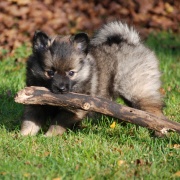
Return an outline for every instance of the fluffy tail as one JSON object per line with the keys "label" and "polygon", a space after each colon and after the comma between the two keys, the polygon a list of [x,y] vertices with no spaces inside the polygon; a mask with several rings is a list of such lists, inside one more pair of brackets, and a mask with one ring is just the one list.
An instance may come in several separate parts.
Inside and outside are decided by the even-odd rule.
{"label": "fluffy tail", "polygon": [[97,32],[92,39],[91,42],[92,45],[96,46],[100,45],[104,43],[110,43],[110,44],[123,42],[123,41],[129,44],[136,45],[140,43],[140,38],[138,34],[132,27],[128,27],[127,24],[123,24],[123,23],[119,21],[114,21],[116,22],[112,22],[105,25],[98,31]]}

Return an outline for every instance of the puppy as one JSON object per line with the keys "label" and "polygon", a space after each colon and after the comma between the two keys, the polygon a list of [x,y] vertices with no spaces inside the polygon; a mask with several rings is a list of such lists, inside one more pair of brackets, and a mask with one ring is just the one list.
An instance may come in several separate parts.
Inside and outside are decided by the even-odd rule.
{"label": "puppy", "polygon": [[[79,33],[74,36],[62,36],[50,37],[43,32],[39,31],[35,33],[33,40],[33,53],[29,58],[27,62],[27,67],[26,82],[27,86],[42,86],[47,88],[54,93],[62,93],[75,92],[104,98],[114,100],[118,97],[125,99],[132,107],[150,112],[158,116],[163,116],[162,111],[162,98],[159,90],[161,85],[158,61],[154,53],[142,44],[138,33],[132,28],[118,21],[115,21],[107,24],[97,31],[91,39],[84,33]],[[80,122],[88,112],[76,109],[74,112],[70,112],[60,107],[32,105],[27,105],[25,109],[21,130],[21,135],[35,135],[48,118],[52,119],[50,127],[46,133],[46,136],[59,135],[66,131],[67,128],[72,128],[75,124]]]}

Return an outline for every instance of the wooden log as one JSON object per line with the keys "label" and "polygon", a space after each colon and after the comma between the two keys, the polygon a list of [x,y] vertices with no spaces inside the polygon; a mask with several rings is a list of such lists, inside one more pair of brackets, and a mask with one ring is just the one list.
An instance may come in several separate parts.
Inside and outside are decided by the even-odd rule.
{"label": "wooden log", "polygon": [[31,86],[33,87],[28,87],[18,92],[15,98],[15,102],[25,104],[47,105],[56,106],[60,106],[71,111],[71,110],[76,109],[81,109],[87,111],[91,111],[100,113],[117,118],[126,122],[132,123],[155,131],[161,134],[165,134],[169,131],[174,131],[180,134],[180,123],[171,121],[166,118],[160,118],[150,113],[129,107],[121,105],[115,102],[101,98],[94,97],[86,95],[74,93],[60,94],[55,94],[51,92],[47,89],[43,87],[35,87]]}

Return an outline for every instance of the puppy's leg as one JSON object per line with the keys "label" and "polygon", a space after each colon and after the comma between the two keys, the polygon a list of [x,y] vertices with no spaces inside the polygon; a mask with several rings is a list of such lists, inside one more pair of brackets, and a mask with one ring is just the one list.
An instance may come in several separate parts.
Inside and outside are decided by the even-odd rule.
{"label": "puppy's leg", "polygon": [[[120,93],[124,98],[130,102],[131,106],[137,109],[143,110],[151,113],[157,116],[162,117],[164,116],[162,112],[163,104],[162,100],[162,96],[158,88],[154,88],[153,90],[153,83],[152,86],[146,86],[145,82],[142,86],[142,83],[136,83],[136,85],[133,84],[133,82],[132,82],[132,86],[128,89],[125,90],[127,91],[121,91],[121,93]],[[149,81],[148,83],[150,83]]]}
{"label": "puppy's leg", "polygon": [[[165,115],[164,117],[162,110],[163,108],[163,104],[162,99],[160,93],[157,93],[160,95],[152,96],[148,96],[148,93],[146,98],[144,95],[143,97],[139,97],[137,96],[134,98],[130,99],[131,106],[137,109],[139,109],[150,113],[156,116],[161,118],[165,118]],[[153,134],[157,137],[164,137],[164,133],[163,135],[162,133],[157,131],[153,131]]]}
{"label": "puppy's leg", "polygon": [[158,62],[153,54],[149,52],[149,54],[139,55],[139,59],[134,58],[130,64],[125,64],[123,69],[122,70],[121,65],[119,69],[121,70],[120,79],[117,75],[116,80],[117,84],[116,82],[115,90],[117,90],[120,95],[121,95],[130,102],[131,102],[133,107],[146,111],[147,111],[157,116],[163,116],[162,109],[163,104],[162,101],[162,95],[161,95],[159,90],[161,86],[161,83],[160,78],[161,74],[159,70],[158,69]]}
{"label": "puppy's leg", "polygon": [[142,110],[146,111],[155,115],[156,116],[160,117],[164,117],[163,112],[162,113],[163,106],[162,95],[161,95],[159,90],[161,86],[160,75],[159,71],[158,71],[157,67],[146,68],[149,66],[143,68],[142,64],[133,69],[129,72],[126,75],[124,79],[123,78],[121,82],[119,82],[118,91],[123,97],[131,103],[132,107]]}
{"label": "puppy's leg", "polygon": [[163,104],[161,98],[157,99],[153,99],[153,97],[149,98],[143,97],[140,98],[135,100],[132,100],[132,106],[135,108],[145,111],[150,112],[150,113],[155,115],[159,117],[164,117],[162,110]]}
{"label": "puppy's leg", "polygon": [[[154,100],[153,97],[148,99],[144,98],[140,98],[138,101],[134,101],[133,104],[134,107],[145,111],[150,112],[150,113],[155,115],[156,116],[161,118],[165,118],[165,116],[163,114],[162,110],[163,104],[161,98]],[[157,137],[164,137],[164,133],[163,135],[162,133],[157,131],[153,131],[153,134]]]}
{"label": "puppy's leg", "polygon": [[54,119],[52,123],[52,124],[48,130],[45,135],[48,136],[52,136],[61,135],[65,132],[67,128],[72,128],[84,118],[87,113],[86,111],[78,110],[77,110],[73,113],[74,112],[70,112],[68,111],[63,110],[59,112],[59,113]]}
{"label": "puppy's leg", "polygon": [[[160,92],[158,90],[153,92],[154,91],[149,90],[149,93],[148,91],[142,95],[142,93],[140,97],[138,91],[135,91],[138,93],[132,94],[130,99],[127,99],[131,102],[132,106],[133,107],[141,110],[146,111],[152,114],[153,114],[158,117],[163,118],[165,117],[162,112],[163,106],[162,98]],[[165,136],[161,133],[157,131],[154,132],[155,136],[159,137],[163,137]],[[141,92],[140,90],[144,87],[139,87],[139,92]],[[126,98],[126,94],[124,97]]]}
{"label": "puppy's leg", "polygon": [[41,127],[41,126],[43,122],[45,117],[44,118],[44,113],[43,109],[39,106],[25,106],[25,110],[23,118],[23,121],[21,127],[21,132],[20,130],[21,135],[25,136],[28,135],[36,135]]}

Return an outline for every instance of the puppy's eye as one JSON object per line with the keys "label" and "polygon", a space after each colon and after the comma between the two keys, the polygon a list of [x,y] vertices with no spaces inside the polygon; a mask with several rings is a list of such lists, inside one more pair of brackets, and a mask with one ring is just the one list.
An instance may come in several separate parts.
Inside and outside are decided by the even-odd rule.
{"label": "puppy's eye", "polygon": [[47,70],[47,73],[49,77],[53,77],[55,73],[53,70],[49,70],[48,72]]}
{"label": "puppy's eye", "polygon": [[74,71],[70,71],[69,70],[68,75],[72,77],[73,75],[74,77],[75,72]]}

